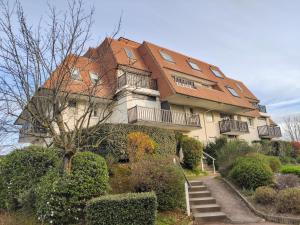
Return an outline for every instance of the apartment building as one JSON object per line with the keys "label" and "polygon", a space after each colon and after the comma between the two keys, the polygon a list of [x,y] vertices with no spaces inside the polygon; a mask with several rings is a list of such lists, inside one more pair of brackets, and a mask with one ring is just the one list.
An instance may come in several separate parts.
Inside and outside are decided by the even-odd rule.
{"label": "apartment building", "polygon": [[[89,80],[92,82],[98,79],[98,75],[106,68],[107,73],[101,77],[104,86],[99,93],[95,93],[99,100],[97,111],[101,111],[109,101],[115,101],[115,106],[112,114],[107,121],[111,123],[124,123],[139,124],[176,130],[206,143],[212,141],[216,138],[224,135],[230,138],[242,139],[250,142],[262,139],[269,139],[282,137],[280,127],[275,124],[267,113],[266,107],[260,104],[260,100],[240,81],[229,78],[216,66],[148,42],[139,43],[125,38],[114,39],[106,38],[103,43],[96,48],[90,48],[80,59],[78,64],[72,68],[71,77],[75,80],[67,90],[77,95],[88,89],[85,81]],[[85,99],[75,102],[71,100],[64,117],[65,121],[72,127],[85,105]],[[32,139],[27,131],[41,132],[32,125],[18,119],[15,124],[22,125],[20,137],[20,142],[37,142],[36,138]],[[93,119],[96,123],[101,113],[96,112]],[[82,68],[81,66],[84,61],[90,62],[89,66]],[[104,49],[106,49],[106,54],[102,55]],[[44,88],[48,87],[46,82]]]}

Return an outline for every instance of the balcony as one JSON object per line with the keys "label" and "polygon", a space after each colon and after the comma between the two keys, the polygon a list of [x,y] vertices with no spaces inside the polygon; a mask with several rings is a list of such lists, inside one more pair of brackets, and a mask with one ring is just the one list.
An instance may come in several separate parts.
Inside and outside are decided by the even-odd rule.
{"label": "balcony", "polygon": [[118,83],[117,81],[118,89],[120,89],[126,86],[138,88],[143,88],[155,90],[158,90],[157,84],[157,80],[155,79],[151,79],[149,76],[139,75],[132,73],[127,72],[125,73],[119,77],[118,78]]}
{"label": "balcony", "polygon": [[47,137],[47,133],[46,129],[36,125],[31,125],[33,124],[26,122],[28,123],[23,124],[23,125],[19,132],[19,142],[22,143],[32,142],[32,140],[39,138],[43,138]]}
{"label": "balcony", "polygon": [[147,125],[180,130],[186,131],[194,129],[199,129],[201,126],[200,122],[200,118],[198,114],[193,114],[174,111],[155,108],[151,108],[136,106],[128,110],[128,123],[135,123]]}
{"label": "balcony", "polygon": [[249,133],[248,123],[246,122],[235,120],[222,120],[224,121],[219,121],[219,126],[220,132],[221,134],[234,135],[240,135],[245,133]]}
{"label": "balcony", "polygon": [[261,126],[257,127],[259,136],[262,138],[273,138],[280,137],[282,136],[280,127],[278,126],[273,126],[263,125],[265,126]]}
{"label": "balcony", "polygon": [[267,113],[266,107],[267,106],[258,104],[257,107],[257,108],[259,111],[259,112],[263,113]]}

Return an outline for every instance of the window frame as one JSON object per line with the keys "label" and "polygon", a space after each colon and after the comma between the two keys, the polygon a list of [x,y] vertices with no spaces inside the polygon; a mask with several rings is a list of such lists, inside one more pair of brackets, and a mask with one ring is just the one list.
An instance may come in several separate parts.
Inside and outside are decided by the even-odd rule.
{"label": "window frame", "polygon": [[[82,80],[80,72],[80,69],[76,67],[75,67],[71,69],[71,78],[74,80],[80,80],[78,81]],[[77,71],[78,71],[78,77],[74,77],[74,72]]]}
{"label": "window frame", "polygon": [[133,50],[127,47],[125,47],[123,48],[126,54],[129,59],[136,59],[134,52],[132,51]]}
{"label": "window frame", "polygon": [[187,61],[189,65],[193,70],[202,71],[198,65],[198,64],[190,60],[187,60]]}
{"label": "window frame", "polygon": [[224,76],[220,70],[216,68],[212,67],[210,67],[210,69],[214,75],[215,76],[219,78],[224,79]]}
{"label": "window frame", "polygon": [[[89,72],[90,79],[93,84],[95,84],[99,83],[100,79],[101,80],[98,74],[98,73],[93,72]],[[92,77],[92,75],[98,76],[96,77],[98,78],[95,82],[94,79]]]}
{"label": "window frame", "polygon": [[239,94],[237,93],[235,89],[230,86],[226,86],[226,87],[228,91],[232,96],[240,98]]}
{"label": "window frame", "polygon": [[165,61],[175,63],[175,61],[172,56],[164,51],[160,50],[159,51],[159,52],[161,56]]}
{"label": "window frame", "polygon": [[[215,122],[214,121],[214,117],[213,112],[206,112],[205,114],[205,118],[206,122],[211,123]],[[211,116],[212,117],[208,117],[209,113]],[[212,119],[207,119],[210,118]]]}
{"label": "window frame", "polygon": [[[248,117],[248,120],[249,126],[254,127],[254,119],[250,117]],[[253,122],[250,122],[251,121]]]}

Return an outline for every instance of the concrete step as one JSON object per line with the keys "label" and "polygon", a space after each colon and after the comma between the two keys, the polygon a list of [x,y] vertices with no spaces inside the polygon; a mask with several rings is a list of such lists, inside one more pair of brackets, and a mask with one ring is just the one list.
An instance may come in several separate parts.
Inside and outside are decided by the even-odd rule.
{"label": "concrete step", "polygon": [[193,215],[195,219],[196,222],[219,222],[223,221],[227,219],[226,214],[222,212],[205,212],[201,213],[194,213]]}
{"label": "concrete step", "polygon": [[203,191],[207,190],[207,187],[203,185],[196,185],[198,186],[193,186],[189,188],[189,191],[192,192],[199,191]]}
{"label": "concrete step", "polygon": [[191,206],[191,210],[193,213],[206,212],[219,212],[221,209],[220,205],[216,204],[205,204],[201,205],[195,205]]}
{"label": "concrete step", "polygon": [[190,181],[188,182],[193,186],[199,186],[203,185],[203,182],[201,181],[195,180]]}
{"label": "concrete step", "polygon": [[206,190],[207,191],[192,191],[194,192],[190,191],[189,193],[189,197],[191,198],[204,197],[210,197],[211,195],[210,191]]}
{"label": "concrete step", "polygon": [[190,204],[192,205],[196,205],[211,204],[216,204],[216,199],[212,197],[201,197],[199,198],[190,198],[189,201],[190,199]]}

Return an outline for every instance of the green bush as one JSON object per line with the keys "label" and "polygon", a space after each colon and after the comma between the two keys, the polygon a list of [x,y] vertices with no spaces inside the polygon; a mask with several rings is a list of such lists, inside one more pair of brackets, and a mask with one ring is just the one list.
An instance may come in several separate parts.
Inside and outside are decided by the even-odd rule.
{"label": "green bush", "polygon": [[239,140],[232,140],[234,141],[230,141],[227,143],[218,151],[217,156],[217,163],[219,167],[219,171],[223,176],[227,176],[231,168],[234,161],[239,157],[255,151],[247,142]]}
{"label": "green bush", "polygon": [[155,193],[126,193],[128,194],[109,195],[93,199],[89,201],[85,210],[86,212],[86,217],[87,225],[105,225],[109,224],[114,225],[154,225],[155,223],[157,203]]}
{"label": "green bush", "polygon": [[294,156],[293,155],[293,147],[291,142],[287,141],[272,141],[272,150],[269,154],[269,155],[278,156],[281,158],[290,157]]}
{"label": "green bush", "polygon": [[[227,138],[225,137],[220,137],[216,139],[215,142],[211,142],[205,147],[204,151],[216,159],[217,159],[217,154],[220,150],[221,149],[227,144]],[[208,157],[206,160],[208,164],[208,165],[212,165],[212,159]],[[218,165],[219,164],[215,163],[216,168],[218,169]]]}
{"label": "green bush", "polygon": [[2,167],[4,163],[4,157],[0,157],[0,210],[5,208],[5,188],[4,181],[2,173]]}
{"label": "green bush", "polygon": [[132,166],[132,171],[131,178],[133,187],[136,192],[148,192],[153,191],[156,193],[158,201],[158,209],[161,211],[170,210],[178,208],[185,208],[185,194],[184,185],[185,181],[182,172],[178,166],[174,165],[172,159],[166,158],[150,157],[133,165]]}
{"label": "green bush", "polygon": [[[92,135],[81,138],[82,142],[80,144],[82,150],[92,151],[101,155],[105,156],[109,154],[115,157],[117,161],[121,160],[129,160],[126,153],[127,145],[127,134],[133,132],[142,132],[150,136],[157,144],[156,153],[163,155],[172,154],[176,154],[176,144],[175,133],[170,130],[153,127],[137,125],[127,124],[102,124],[98,127],[89,128],[94,130]],[[99,146],[97,143],[103,139]]]}
{"label": "green bush", "polygon": [[280,172],[286,174],[294,174],[299,176],[300,178],[300,166],[294,165],[285,165],[281,168]]}
{"label": "green bush", "polygon": [[256,202],[257,202],[264,205],[266,204],[270,204],[274,202],[276,198],[277,193],[273,188],[265,186],[261,186],[263,187],[258,187],[255,191],[254,197]]}
{"label": "green bush", "polygon": [[50,149],[39,146],[30,146],[25,148],[16,150],[11,153],[4,158],[2,162],[1,173],[1,178],[4,186],[2,194],[5,198],[4,202],[6,207],[13,210],[22,207],[27,204],[31,205],[33,202],[28,202],[30,194],[32,189],[48,171],[56,167],[60,164],[59,155],[57,151],[53,149]]}
{"label": "green bush", "polygon": [[236,159],[231,170],[229,174],[229,177],[234,180],[234,182],[242,188],[255,190],[257,187],[264,186],[271,184],[273,179],[273,173],[269,166],[267,165],[263,162],[252,157],[241,157],[237,159]]}
{"label": "green bush", "polygon": [[39,220],[46,223],[55,224],[72,224],[80,222],[84,217],[83,209],[85,208],[86,201],[94,197],[102,195],[106,193],[108,186],[108,170],[104,159],[100,156],[90,152],[82,152],[75,155],[72,160],[72,170],[71,174],[64,174],[60,175],[56,170],[51,171],[45,176],[42,179],[35,191],[36,195],[36,210]]}
{"label": "green bush", "polygon": [[296,159],[296,161],[299,165],[300,163],[300,157],[299,155]]}
{"label": "green bush", "polygon": [[256,153],[250,153],[246,155],[252,157],[253,157],[257,159],[258,160],[260,160],[269,165],[273,172],[278,172],[280,170],[281,166],[282,166],[280,161],[278,157],[274,156],[262,155],[264,154]]}
{"label": "green bush", "polygon": [[186,168],[193,169],[197,168],[199,166],[201,159],[202,155],[203,147],[200,141],[190,137],[183,137],[182,142],[182,147],[183,153],[184,159],[183,157],[183,162]]}
{"label": "green bush", "polygon": [[300,189],[298,188],[290,188],[286,189],[279,191],[276,201],[277,210],[278,212],[287,213],[300,213]]}

